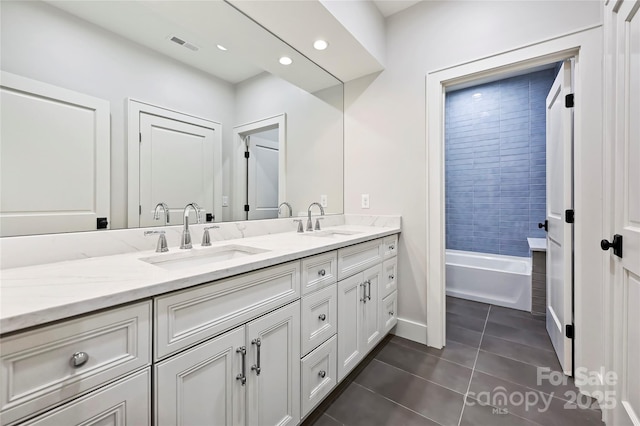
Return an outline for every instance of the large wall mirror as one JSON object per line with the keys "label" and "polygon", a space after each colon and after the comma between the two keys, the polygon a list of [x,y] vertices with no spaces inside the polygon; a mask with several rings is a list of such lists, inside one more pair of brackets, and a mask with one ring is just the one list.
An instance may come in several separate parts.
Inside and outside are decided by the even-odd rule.
{"label": "large wall mirror", "polygon": [[[164,203],[169,210],[168,225],[182,224],[185,204],[198,203],[203,220],[211,222],[296,216],[306,212],[310,202],[324,202],[326,214],[343,214],[343,87],[342,83],[224,1],[5,1],[0,2],[2,91],[0,150],[0,234],[6,236],[90,230],[107,226],[112,229],[165,225],[164,211],[154,218],[157,204]],[[289,65],[280,64],[282,56],[292,59]]]}

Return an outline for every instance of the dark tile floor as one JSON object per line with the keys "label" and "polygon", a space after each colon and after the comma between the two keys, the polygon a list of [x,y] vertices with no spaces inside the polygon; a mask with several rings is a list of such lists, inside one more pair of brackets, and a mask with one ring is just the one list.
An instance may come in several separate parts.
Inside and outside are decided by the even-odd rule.
{"label": "dark tile floor", "polygon": [[538,380],[538,367],[546,367],[559,372],[560,367],[545,329],[545,322],[525,312],[454,298],[447,298],[447,344],[441,351],[395,336],[388,336],[339,386],[305,421],[305,425],[327,426],[344,425],[443,425],[448,426],[475,425],[498,426],[536,425],[563,426],[602,425],[601,414],[596,402],[578,394],[570,379],[567,383],[554,386],[547,380]]}

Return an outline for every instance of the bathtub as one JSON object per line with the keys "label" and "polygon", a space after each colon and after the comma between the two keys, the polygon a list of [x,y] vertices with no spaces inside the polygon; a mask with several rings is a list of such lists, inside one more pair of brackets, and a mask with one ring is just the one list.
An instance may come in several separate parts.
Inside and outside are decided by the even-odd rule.
{"label": "bathtub", "polygon": [[466,299],[527,311],[531,311],[531,277],[532,267],[531,258],[489,254],[450,250],[446,250],[446,295]]}

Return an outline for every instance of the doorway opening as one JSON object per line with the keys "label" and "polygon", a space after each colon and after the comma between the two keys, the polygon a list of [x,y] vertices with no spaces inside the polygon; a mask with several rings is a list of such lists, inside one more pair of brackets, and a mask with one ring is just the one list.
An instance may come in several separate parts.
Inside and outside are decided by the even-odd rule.
{"label": "doorway opening", "polygon": [[572,336],[566,337],[564,323],[573,324],[572,225],[564,223],[563,210],[572,207],[572,117],[564,98],[571,91],[572,62],[568,60],[539,66],[499,79],[448,87],[445,93],[445,148],[444,152],[445,188],[445,239],[447,344],[460,344],[483,349],[483,358],[490,358],[498,364],[515,361],[522,369],[542,367],[572,375]]}
{"label": "doorway opening", "polygon": [[234,220],[247,220],[277,218],[279,206],[286,198],[286,117],[284,113],[276,116],[259,120],[240,126],[234,127],[235,155],[235,173],[233,193],[232,212]]}

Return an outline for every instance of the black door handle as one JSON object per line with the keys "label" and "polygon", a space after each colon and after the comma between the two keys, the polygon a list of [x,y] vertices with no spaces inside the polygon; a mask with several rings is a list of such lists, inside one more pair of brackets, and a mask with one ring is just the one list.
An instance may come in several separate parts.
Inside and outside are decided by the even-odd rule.
{"label": "black door handle", "polygon": [[538,228],[544,228],[545,232],[548,232],[548,220],[545,220],[544,223],[538,223]]}
{"label": "black door handle", "polygon": [[613,242],[610,242],[604,238],[601,242],[601,246],[602,250],[606,251],[612,248],[615,255],[621,258],[623,257],[623,237],[619,234],[615,234],[613,238]]}

